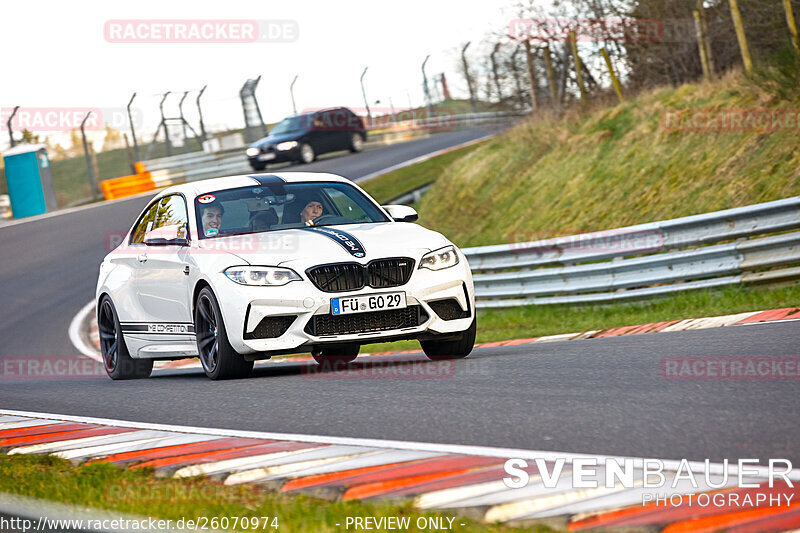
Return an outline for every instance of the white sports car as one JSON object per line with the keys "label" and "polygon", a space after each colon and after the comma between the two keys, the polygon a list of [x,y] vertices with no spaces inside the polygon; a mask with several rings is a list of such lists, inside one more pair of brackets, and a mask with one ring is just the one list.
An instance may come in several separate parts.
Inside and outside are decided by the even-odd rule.
{"label": "white sports car", "polygon": [[442,235],[412,223],[418,218],[413,208],[398,205],[380,206],[348,178],[322,173],[285,173],[235,176],[189,183],[164,189],[148,204],[120,245],[105,257],[100,269],[96,293],[98,325],[105,368],[112,380],[149,377],[154,360],[199,357],[207,377],[218,379],[245,377],[252,371],[253,361],[284,353],[311,352],[317,362],[354,360],[362,344],[416,338],[430,359],[465,358],[473,348],[476,330],[473,281],[464,254]]}

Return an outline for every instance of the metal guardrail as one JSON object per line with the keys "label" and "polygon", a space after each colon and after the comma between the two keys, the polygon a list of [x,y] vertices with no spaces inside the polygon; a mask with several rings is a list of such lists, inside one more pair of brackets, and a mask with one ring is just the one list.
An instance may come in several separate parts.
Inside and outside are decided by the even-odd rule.
{"label": "metal guardrail", "polygon": [[800,278],[800,231],[790,231],[800,228],[800,196],[787,199],[693,216],[611,230],[545,240],[463,249],[473,272],[478,308],[547,304],[604,302],[653,296],[691,289],[754,282],[773,282]]}
{"label": "metal guardrail", "polygon": [[[145,162],[157,189],[173,184],[248,172],[252,171],[241,147],[212,153],[194,152],[149,160]],[[395,142],[428,135],[430,131],[436,131],[491,124],[502,124],[523,117],[524,113],[509,112],[483,113],[444,116],[436,116],[384,125],[381,129],[396,128],[395,130],[369,134],[366,146],[389,144]]]}

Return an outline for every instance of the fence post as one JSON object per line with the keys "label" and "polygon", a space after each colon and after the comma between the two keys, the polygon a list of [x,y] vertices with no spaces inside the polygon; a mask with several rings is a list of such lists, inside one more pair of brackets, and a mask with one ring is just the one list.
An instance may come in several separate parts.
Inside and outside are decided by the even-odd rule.
{"label": "fence post", "polygon": [[138,141],[136,136],[133,117],[132,118],[131,106],[137,94],[138,93],[134,92],[127,106],[127,112],[129,120],[131,133],[136,161],[140,160]]}
{"label": "fence post", "polygon": [[738,0],[729,0],[732,17],[736,32],[742,58],[745,69],[747,73],[751,72],[753,67],[742,19],[738,4]]}
{"label": "fence post", "polygon": [[707,53],[707,49],[705,45],[705,40],[700,13],[698,10],[694,10],[693,13],[695,24],[699,52],[704,78],[707,82],[711,80],[711,76]]}
{"label": "fence post", "polygon": [[16,142],[13,136],[13,128],[12,123],[13,119],[17,112],[20,106],[15,106],[7,122],[7,126],[9,134],[10,143],[10,147],[15,148]]}
{"label": "fence post", "polygon": [[800,54],[800,37],[798,36],[798,32],[791,4],[791,0],[783,0],[787,23],[791,36],[792,44],[796,52]]}
{"label": "fence post", "polygon": [[710,76],[713,78],[715,74],[715,68],[711,44],[711,39],[709,31],[705,9],[703,2],[705,0],[697,0],[698,9],[700,16],[702,30],[704,38],[704,44]]}
{"label": "fence post", "polygon": [[530,97],[532,109],[534,111],[538,109],[539,105],[537,89],[537,81],[533,56],[532,53],[530,41],[526,39],[524,42],[524,46],[526,58],[527,70],[530,87]]}
{"label": "fence post", "polygon": [[472,113],[477,113],[476,103],[474,93],[471,77],[469,71],[468,63],[466,57],[466,51],[472,41],[468,41],[462,48],[461,53],[462,62],[470,96],[471,107]]}
{"label": "fence post", "polygon": [[199,92],[196,98],[196,105],[198,113],[200,130],[202,142],[205,142],[207,139],[207,135],[206,131],[200,103],[200,100],[203,94],[207,87],[205,84]]}
{"label": "fence post", "polygon": [[600,51],[604,59],[611,78],[612,83],[616,93],[620,101],[623,101],[624,99],[621,87],[612,65],[610,58],[605,48],[601,48]]}
{"label": "fence post", "polygon": [[586,92],[584,87],[584,83],[582,71],[582,66],[577,47],[576,36],[574,30],[570,30],[569,35],[570,44],[574,61],[580,93],[581,104],[586,106]]}
{"label": "fence post", "polygon": [[89,178],[92,196],[95,201],[98,197],[97,184],[97,179],[95,174],[96,166],[96,158],[93,162],[92,154],[93,150],[90,152],[85,133],[85,123],[92,114],[90,110],[86,115],[81,123],[80,128],[82,139],[82,141]]}
{"label": "fence post", "polygon": [[549,42],[545,42],[543,52],[546,70],[551,96],[552,106],[558,106],[558,96],[555,76],[549,44]]}

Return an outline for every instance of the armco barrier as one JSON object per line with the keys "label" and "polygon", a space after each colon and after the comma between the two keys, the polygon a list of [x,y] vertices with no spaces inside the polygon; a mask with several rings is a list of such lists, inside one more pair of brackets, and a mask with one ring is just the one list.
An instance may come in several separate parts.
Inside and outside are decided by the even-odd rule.
{"label": "armco barrier", "polygon": [[463,249],[473,272],[478,307],[506,307],[523,305],[604,302],[661,295],[679,291],[741,283],[782,281],[800,278],[800,231],[790,231],[800,228],[800,196],[787,199],[693,216],[605,231],[538,241]]}
{"label": "armco barrier", "polygon": [[155,185],[150,173],[143,163],[139,162],[134,165],[138,174],[105,180],[101,182],[101,188],[104,194],[106,200],[120,198],[144,192],[150,191],[155,189]]}
{"label": "armco barrier", "polygon": [[[236,148],[213,153],[195,152],[149,160],[145,162],[150,171],[156,188],[192,181],[250,172],[251,168],[242,148]],[[443,117],[432,117],[411,121],[406,121],[388,125],[382,125],[380,133],[369,133],[366,147],[397,143],[429,135],[429,131],[441,131]],[[477,126],[505,125],[524,116],[524,112],[490,112],[482,113],[447,116],[446,125],[454,129]]]}

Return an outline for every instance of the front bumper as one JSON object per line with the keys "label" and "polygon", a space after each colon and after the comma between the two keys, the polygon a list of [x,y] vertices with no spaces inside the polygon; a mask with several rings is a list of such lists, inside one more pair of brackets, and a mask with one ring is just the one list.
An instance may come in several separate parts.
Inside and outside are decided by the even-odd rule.
{"label": "front bumper", "polygon": [[[453,268],[440,271],[416,269],[406,285],[384,289],[366,288],[343,293],[328,293],[320,291],[308,280],[292,282],[282,287],[250,287],[238,285],[226,278],[218,280],[216,292],[221,307],[230,343],[236,351],[242,354],[251,354],[260,352],[283,353],[294,350],[307,351],[324,344],[351,343],[367,344],[400,338],[415,338],[456,334],[468,329],[475,315],[474,292],[470,271],[467,262],[463,260]],[[346,296],[379,294],[399,291],[405,292],[407,306],[420,306],[421,322],[414,326],[349,334],[315,335],[309,323],[317,316],[331,315],[331,299]],[[272,338],[253,338],[256,329],[265,317],[295,317],[284,333]],[[444,300],[456,300],[462,311],[462,317],[446,320],[435,312],[429,303]]]}
{"label": "front bumper", "polygon": [[[273,147],[261,148],[261,152],[256,156],[248,156],[249,163],[254,167],[258,165],[262,165],[271,163],[293,161],[300,159],[299,150],[299,146],[288,150],[278,150]],[[266,154],[272,154],[273,158],[262,160],[258,158]]]}

